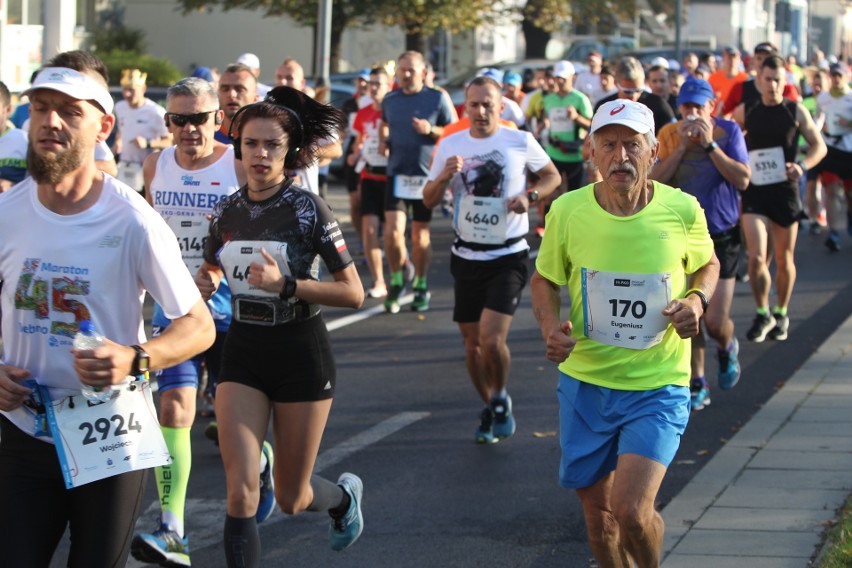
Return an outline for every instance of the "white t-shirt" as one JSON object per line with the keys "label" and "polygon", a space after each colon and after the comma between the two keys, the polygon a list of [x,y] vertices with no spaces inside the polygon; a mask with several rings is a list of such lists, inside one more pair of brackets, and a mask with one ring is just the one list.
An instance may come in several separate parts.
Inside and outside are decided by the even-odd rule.
{"label": "white t-shirt", "polygon": [[[319,180],[319,170],[318,161],[305,168],[293,169],[291,175],[299,177],[299,185],[316,195],[320,195]],[[339,136],[335,134],[333,137],[320,140],[318,146],[323,147],[339,142]]]}
{"label": "white t-shirt", "polygon": [[594,105],[599,100],[604,97],[605,93],[600,82],[600,74],[596,74],[589,71],[582,71],[576,75],[573,84],[574,87],[585,94]]}
{"label": "white t-shirt", "polygon": [[114,113],[117,119],[117,126],[122,140],[120,158],[121,162],[141,163],[153,151],[150,147],[143,150],[130,141],[140,136],[148,140],[157,139],[170,134],[164,123],[165,109],[153,101],[146,98],[141,106],[137,108],[131,108],[128,102],[123,100],[115,104]]}
{"label": "white t-shirt", "polygon": [[[106,174],[103,190],[96,203],[85,211],[72,215],[59,215],[45,208],[38,199],[36,184],[30,177],[0,196],[0,278],[4,283],[2,291],[2,331],[5,363],[29,370],[33,379],[48,387],[52,399],[79,394],[80,383],[72,365],[72,341],[82,320],[91,319],[96,330],[110,340],[126,345],[144,343],[143,302],[146,289],[173,319],[186,315],[201,296],[184,264],[174,235],[165,222],[138,193]],[[32,410],[25,406],[4,414],[23,431],[33,435],[35,422]]]}
{"label": "white t-shirt", "polygon": [[823,129],[823,134],[826,144],[845,152],[852,152],[852,127],[841,127],[837,122],[839,117],[852,122],[852,90],[840,97],[833,97],[829,91],[823,91],[817,98],[816,102],[818,111],[825,114],[825,125]]}
{"label": "white t-shirt", "polygon": [[524,126],[526,119],[523,111],[518,103],[507,97],[503,96],[503,102],[505,106],[501,116],[502,119],[513,122],[520,128]]}
{"label": "white t-shirt", "polygon": [[[443,170],[448,159],[457,155],[464,159],[462,171],[454,176],[449,185],[455,203],[453,224],[457,234],[465,234],[466,212],[471,211],[462,206],[464,200],[473,201],[473,197],[497,198],[503,202],[526,191],[526,172],[538,172],[551,161],[545,151],[529,132],[500,127],[497,133],[487,138],[474,138],[468,130],[453,134],[443,140],[438,147],[429,172],[428,181],[435,180]],[[453,246],[452,252],[458,256],[470,260],[489,260],[528,249],[527,241],[522,238],[517,242],[498,249],[473,251],[467,248]],[[505,210],[505,240],[525,236],[529,230],[528,213],[520,214]]]}

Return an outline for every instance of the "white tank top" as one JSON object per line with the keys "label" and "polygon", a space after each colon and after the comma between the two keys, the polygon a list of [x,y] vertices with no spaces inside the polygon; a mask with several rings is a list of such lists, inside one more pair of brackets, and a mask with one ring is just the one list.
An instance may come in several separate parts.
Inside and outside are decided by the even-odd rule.
{"label": "white tank top", "polygon": [[206,217],[220,200],[236,192],[240,186],[235,171],[233,147],[229,145],[224,153],[216,162],[200,170],[187,170],[179,166],[175,158],[176,147],[172,146],[162,151],[157,161],[156,170],[150,189],[155,209],[166,221],[175,233],[178,239],[184,261],[193,275],[202,263],[204,244],[208,235],[209,221]]}

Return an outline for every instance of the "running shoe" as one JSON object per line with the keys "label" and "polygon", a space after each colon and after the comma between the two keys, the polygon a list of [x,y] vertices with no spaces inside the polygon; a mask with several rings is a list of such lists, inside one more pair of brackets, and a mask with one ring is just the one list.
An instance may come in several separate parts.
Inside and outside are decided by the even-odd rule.
{"label": "running shoe", "polygon": [[816,221],[815,221],[810,224],[809,229],[809,233],[812,235],[820,235],[825,227]]}
{"label": "running shoe", "polygon": [[429,310],[431,294],[426,288],[416,288],[414,291],[414,298],[411,304],[411,311],[424,312]]}
{"label": "running shoe", "polygon": [[342,473],[338,480],[338,485],[350,496],[350,506],[346,513],[339,518],[332,515],[329,530],[329,543],[331,548],[336,551],[340,551],[352,545],[360,536],[363,530],[364,521],[361,506],[363,491],[363,483],[359,477],[351,473]]}
{"label": "running shoe", "polygon": [[775,319],[771,314],[763,315],[759,313],[755,315],[752,326],[747,333],[747,340],[758,343],[763,342],[769,332],[775,325]]}
{"label": "running shoe", "polygon": [[710,396],[710,392],[706,382],[700,379],[692,379],[690,387],[690,405],[692,410],[695,411],[701,410],[711,404]]}
{"label": "running shoe", "polygon": [[776,321],[775,325],[768,333],[767,337],[772,340],[781,341],[786,340],[788,336],[789,320],[788,316],[785,315],[775,314],[774,317]]}
{"label": "running shoe", "polygon": [[397,314],[400,310],[399,298],[404,287],[396,285],[391,285],[388,291],[387,296],[383,304],[386,312],[392,314]]}
{"label": "running shoe", "polygon": [[831,230],[825,242],[825,246],[832,252],[836,252],[840,251],[840,239],[839,235],[835,230]]}
{"label": "running shoe", "polygon": [[366,292],[367,297],[372,298],[383,298],[388,295],[388,291],[386,285],[382,284],[376,284]]}
{"label": "running shoe", "polygon": [[218,425],[216,421],[211,421],[205,429],[204,433],[205,437],[209,439],[214,442],[217,446],[219,445],[218,434]]}
{"label": "running shoe", "polygon": [[256,514],[256,522],[261,523],[269,518],[275,509],[276,502],[274,492],[274,478],[273,474],[274,456],[273,450],[271,444],[267,441],[263,441],[262,453],[266,458],[266,466],[260,474],[260,495],[258,507]]}
{"label": "running shoe", "polygon": [[480,425],[475,434],[475,439],[476,443],[485,444],[490,444],[498,441],[494,436],[493,429],[494,415],[492,409],[489,407],[482,410],[480,417]]}
{"label": "running shoe", "polygon": [[167,525],[161,525],[159,529],[151,533],[141,533],[135,536],[131,544],[131,554],[137,561],[169,567],[187,567],[191,566],[188,541],[187,537],[181,538],[177,532],[168,529]]}
{"label": "running shoe", "polygon": [[734,336],[730,351],[723,349],[717,351],[719,367],[718,385],[723,390],[728,390],[734,387],[740,379],[741,373],[741,367],[738,358],[739,345],[738,340]]}
{"label": "running shoe", "polygon": [[511,397],[508,396],[504,399],[492,399],[491,406],[494,418],[492,431],[495,441],[501,441],[512,436],[515,432],[516,428],[516,423],[512,411],[512,404]]}

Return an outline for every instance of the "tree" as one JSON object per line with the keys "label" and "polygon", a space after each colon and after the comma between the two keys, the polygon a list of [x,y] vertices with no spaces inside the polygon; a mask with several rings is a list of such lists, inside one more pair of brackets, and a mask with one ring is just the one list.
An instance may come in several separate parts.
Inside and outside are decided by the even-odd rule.
{"label": "tree", "polygon": [[526,58],[544,58],[547,44],[553,32],[561,28],[564,21],[570,18],[571,10],[568,2],[557,0],[528,0],[522,11],[523,19],[521,23],[522,29],[526,42]]}

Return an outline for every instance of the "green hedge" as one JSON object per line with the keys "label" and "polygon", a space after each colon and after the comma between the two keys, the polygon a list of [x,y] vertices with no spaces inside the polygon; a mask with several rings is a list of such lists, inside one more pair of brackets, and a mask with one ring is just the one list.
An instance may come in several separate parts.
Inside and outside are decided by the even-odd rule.
{"label": "green hedge", "polygon": [[185,76],[183,72],[168,60],[132,51],[113,50],[104,52],[94,52],[108,65],[110,85],[119,85],[122,71],[127,68],[137,68],[148,74],[147,85],[160,85],[165,86],[173,84]]}

